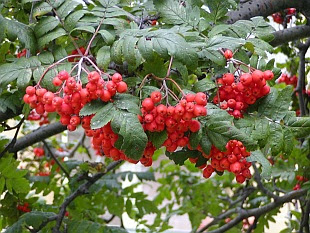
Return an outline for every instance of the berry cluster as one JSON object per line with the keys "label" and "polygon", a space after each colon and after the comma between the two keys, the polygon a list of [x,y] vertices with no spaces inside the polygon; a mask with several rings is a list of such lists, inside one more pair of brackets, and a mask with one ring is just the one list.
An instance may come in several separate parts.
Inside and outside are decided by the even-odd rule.
{"label": "berry cluster", "polygon": [[273,14],[272,13],[272,17],[274,21],[275,22],[279,24],[283,24],[284,23],[284,19],[286,19],[286,23],[289,23],[292,18],[293,15],[296,15],[296,9],[294,8],[288,8],[283,11],[285,12],[277,12]]}
{"label": "berry cluster", "polygon": [[[207,112],[205,107],[207,103],[207,97],[204,93],[200,92],[196,94],[188,94],[174,106],[167,106],[161,103],[162,95],[158,90],[151,93],[150,98],[147,98],[142,101],[142,109],[141,107],[142,116],[140,120],[145,131],[154,132],[159,132],[166,130],[168,134],[168,137],[163,144],[169,152],[174,152],[179,147],[184,147],[188,145],[189,141],[188,137],[190,132],[196,132],[200,129],[200,125],[199,121],[192,119],[201,116],[205,116]],[[151,158],[156,148],[149,142],[149,144],[145,151],[144,155],[142,159],[147,160],[150,164]]]}
{"label": "berry cluster", "polygon": [[241,141],[234,140],[230,140],[226,145],[227,150],[223,152],[216,148],[217,147],[212,146],[211,151],[209,155],[202,153],[203,156],[208,159],[211,159],[211,164],[207,165],[206,166],[203,171],[203,176],[208,179],[213,173],[214,171],[221,172],[226,170],[235,174],[237,183],[243,183],[247,179],[251,179],[251,173],[249,169],[251,163],[246,161],[246,157],[250,156],[250,152],[247,152],[245,147]]}
{"label": "berry cluster", "polygon": [[279,79],[277,79],[277,83],[285,83],[287,85],[291,85],[295,87],[297,86],[297,77],[296,75],[290,76],[287,74],[283,73]]}
{"label": "berry cluster", "polygon": [[263,72],[259,70],[255,70],[254,72],[250,73],[244,73],[239,76],[235,76],[231,73],[226,73],[219,79],[217,81],[220,86],[217,94],[212,101],[216,104],[221,103],[221,108],[226,110],[227,108],[228,113],[237,118],[243,118],[243,113],[249,105],[254,104],[256,100],[266,95],[270,92],[270,87],[266,84],[266,80],[270,80],[274,78],[274,74],[269,70]]}
{"label": "berry cluster", "polygon": [[36,157],[41,157],[45,155],[45,152],[43,148],[37,147],[36,148],[35,147],[33,151]]}
{"label": "berry cluster", "polygon": [[[60,116],[60,121],[63,125],[67,125],[68,130],[73,131],[80,123],[79,113],[84,105],[92,100],[100,98],[103,102],[108,102],[117,92],[122,93],[127,91],[127,84],[122,81],[122,76],[117,73],[114,74],[111,81],[104,81],[98,72],[94,71],[88,74],[88,82],[85,88],[82,87],[82,84],[79,80],[78,82],[65,71],[61,71],[53,80],[53,84],[56,86],[62,86],[58,92],[54,93],[38,86],[28,86],[26,89],[26,93],[23,99],[25,103],[29,104],[31,108],[35,108],[36,112],[41,115],[47,112],[57,112]],[[64,96],[60,96],[62,90]]]}
{"label": "berry cluster", "polygon": [[44,114],[39,114],[34,110],[32,110],[29,115],[28,114],[27,120],[35,121],[39,121],[39,125],[41,126],[45,124],[49,124],[50,122],[48,118],[48,113],[46,112],[42,113]]}
{"label": "berry cluster", "polygon": [[29,208],[29,204],[30,203],[26,202],[22,205],[18,204],[17,207],[18,210],[27,213],[25,212],[29,212],[32,210]]}
{"label": "berry cluster", "polygon": [[[85,54],[86,50],[83,46],[78,49],[80,50],[82,54]],[[78,50],[76,49],[72,51],[71,54],[71,55],[75,55],[79,54]],[[69,60],[67,61],[72,62],[74,62],[78,59],[73,57],[72,57],[67,59]]]}
{"label": "berry cluster", "polygon": [[304,182],[306,182],[309,180],[305,177],[300,175],[298,175],[297,174],[296,179],[298,182],[293,188],[293,190],[299,190],[301,188],[301,184]]}

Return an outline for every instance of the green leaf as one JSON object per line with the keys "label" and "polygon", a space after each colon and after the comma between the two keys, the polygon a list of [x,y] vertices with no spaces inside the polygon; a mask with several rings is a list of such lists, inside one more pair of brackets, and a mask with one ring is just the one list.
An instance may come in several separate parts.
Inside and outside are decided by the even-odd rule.
{"label": "green leaf", "polygon": [[259,104],[258,111],[260,115],[269,117],[273,120],[277,120],[278,121],[284,118],[287,113],[289,110],[292,88],[291,86],[288,86],[282,90],[279,90],[275,88],[271,88],[271,90],[269,94],[259,102]]}
{"label": "green leaf", "polygon": [[30,63],[25,59],[21,59],[23,60],[19,60],[15,63],[10,63],[4,64],[0,66],[0,85],[5,85],[17,79],[18,86],[21,88],[25,87],[29,82],[31,78],[32,75],[32,71],[30,67]]}
{"label": "green leaf", "polygon": [[256,161],[260,163],[262,166],[262,172],[261,174],[262,178],[269,179],[271,175],[271,167],[269,162],[265,157],[263,153],[259,150],[257,150],[252,152],[251,153],[251,154],[247,159],[248,162],[252,162]]}
{"label": "green leaf", "polygon": [[167,1],[155,1],[154,4],[160,13],[161,19],[165,24],[179,25],[183,24],[185,25],[189,25],[195,28],[198,24],[200,19],[200,11],[198,7],[193,7],[189,4],[188,3],[186,7],[181,4],[177,1],[169,0],[165,0]]}
{"label": "green leaf", "polygon": [[201,128],[198,132],[192,133],[190,134],[189,139],[190,146],[194,149],[196,149],[200,142],[202,138],[203,132],[202,134],[202,130]]}
{"label": "green leaf", "polygon": [[118,2],[119,4],[119,0],[99,0],[100,4],[104,7],[106,8],[111,7],[117,4]]}
{"label": "green leaf", "polygon": [[138,105],[139,103],[139,99],[136,97],[132,95],[128,94],[116,94],[114,97],[114,101],[113,103],[114,105],[117,109],[126,110],[131,113],[137,114],[138,115],[140,114],[141,116],[141,112],[140,109]]}
{"label": "green leaf", "polygon": [[284,127],[283,130],[283,139],[284,143],[283,147],[283,151],[285,155],[290,155],[292,153],[294,146],[294,136],[290,129]]}
{"label": "green leaf", "polygon": [[109,65],[111,61],[110,52],[110,47],[108,46],[105,46],[101,47],[98,51],[97,55],[97,59],[96,60],[99,67],[105,69],[103,70],[107,70]]}
{"label": "green leaf", "polygon": [[40,53],[38,57],[41,63],[44,64],[52,64],[54,61],[54,57],[52,53],[47,51],[44,51]]}
{"label": "green leaf", "polygon": [[86,10],[80,10],[76,11],[72,13],[68,16],[66,18],[64,22],[65,29],[68,31],[69,31],[73,30],[76,26],[78,22],[87,12]]}
{"label": "green leaf", "polygon": [[17,37],[21,43],[27,49],[29,49],[32,55],[36,54],[37,46],[37,42],[35,37],[34,32],[31,27],[20,22],[18,22],[14,20],[10,20],[5,18],[0,14],[0,20],[1,30],[6,30],[7,35],[12,35],[16,38]]}
{"label": "green leaf", "polygon": [[5,179],[2,175],[0,178],[0,194],[2,194],[4,190],[5,183]]}
{"label": "green leaf", "polygon": [[310,117],[295,117],[295,111],[294,113],[293,111],[294,116],[290,119],[284,119],[286,120],[286,124],[294,135],[295,137],[299,138],[303,138],[309,136],[310,132]]}
{"label": "green leaf", "polygon": [[66,35],[66,31],[64,29],[60,28],[56,28],[56,29],[52,31],[38,39],[38,44],[40,48],[42,48],[47,44],[56,39],[62,36]]}
{"label": "green leaf", "polygon": [[77,31],[84,31],[88,32],[92,34],[96,31],[95,30],[92,26],[82,26],[78,27],[75,27],[75,28],[71,30],[70,34],[72,34],[72,32]]}
{"label": "green leaf", "polygon": [[98,129],[104,126],[109,122],[112,120],[116,113],[116,109],[114,107],[112,103],[109,103],[107,104],[99,110],[91,120],[91,128],[94,129]]}
{"label": "green leaf", "polygon": [[28,193],[30,190],[30,185],[28,181],[24,178],[15,178],[17,179],[12,179],[12,186],[13,190],[17,193]]}
{"label": "green leaf", "polygon": [[185,149],[171,153],[167,151],[166,150],[166,155],[167,157],[175,162],[175,164],[180,165],[184,165],[185,160],[187,160],[189,158],[196,158],[198,157],[200,152],[198,151],[192,150],[188,150]]}
{"label": "green leaf", "polygon": [[92,102],[86,104],[80,111],[79,115],[82,116],[88,116],[96,113],[106,105],[100,100],[95,100],[91,101]]}
{"label": "green leaf", "polygon": [[203,92],[208,91],[212,89],[216,88],[216,84],[208,78],[203,78],[205,79],[200,80],[194,84],[194,86],[193,91],[196,92]]}
{"label": "green leaf", "polygon": [[243,39],[234,38],[232,37],[220,36],[216,36],[207,40],[206,45],[206,49],[211,50],[216,50],[220,49],[225,48],[232,50],[234,50],[242,46],[245,42]]}
{"label": "green leaf", "polygon": [[54,29],[59,25],[59,20],[55,17],[49,16],[47,17],[41,18],[34,28],[34,32],[37,38],[39,38],[41,37],[48,32],[53,30]]}
{"label": "green leaf", "polygon": [[113,43],[115,39],[115,35],[113,35],[110,31],[106,30],[99,30],[98,32],[102,37],[106,43],[108,45],[112,45],[112,43]]}
{"label": "green leaf", "polygon": [[57,13],[60,18],[60,19],[64,20],[66,17],[67,16],[79,5],[80,5],[80,3],[76,1],[71,0],[67,0],[57,9]]}
{"label": "green leaf", "polygon": [[160,148],[168,137],[168,135],[166,131],[164,130],[160,132],[151,132],[148,134],[149,138],[149,139],[152,143],[157,149]]}
{"label": "green leaf", "polygon": [[269,121],[266,119],[259,119],[255,121],[255,126],[252,132],[252,136],[254,140],[258,141],[261,146],[265,145],[269,136],[270,132]]}
{"label": "green leaf", "polygon": [[137,160],[141,158],[148,141],[147,136],[144,131],[137,117],[137,115],[129,112],[121,111],[117,111],[117,112],[111,123],[112,128],[114,132],[122,136],[115,144],[119,144],[118,149],[123,150],[127,157]]}
{"label": "green leaf", "polygon": [[273,155],[278,155],[282,150],[284,146],[283,135],[282,126],[276,123],[271,123],[270,126],[270,133],[269,140],[271,148],[271,151]]}
{"label": "green leaf", "polygon": [[212,144],[209,139],[207,135],[205,134],[203,134],[201,140],[200,139],[200,144],[204,153],[208,155],[209,155],[211,150]]}
{"label": "green leaf", "polygon": [[32,14],[34,18],[40,16],[44,15],[52,11],[52,7],[46,2],[42,2],[40,3],[39,3],[34,7],[33,12]]}

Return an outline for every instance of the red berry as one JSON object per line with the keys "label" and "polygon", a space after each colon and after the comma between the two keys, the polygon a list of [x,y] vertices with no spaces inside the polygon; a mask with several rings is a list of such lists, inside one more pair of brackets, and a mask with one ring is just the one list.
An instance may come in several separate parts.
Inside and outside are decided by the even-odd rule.
{"label": "red berry", "polygon": [[31,86],[27,86],[26,91],[27,94],[30,95],[30,96],[35,94],[36,92],[36,91],[35,87]]}
{"label": "red berry", "polygon": [[56,76],[57,77],[54,77],[53,81],[53,85],[56,86],[61,86],[62,84],[62,80],[58,79],[60,78]]}
{"label": "red berry", "polygon": [[126,83],[122,81],[118,83],[117,84],[117,89],[116,87],[117,91],[117,92],[122,93],[126,92],[128,88]]}
{"label": "red berry", "polygon": [[161,100],[162,96],[160,92],[159,91],[155,91],[151,93],[151,98],[154,103],[159,103]]}
{"label": "red berry", "polygon": [[114,83],[118,83],[122,81],[122,75],[118,73],[116,73],[112,75],[112,80]]}
{"label": "red berry", "polygon": [[224,84],[227,85],[232,85],[230,84],[234,83],[234,75],[230,73],[227,73],[223,75],[222,79]]}
{"label": "red berry", "polygon": [[241,163],[240,162],[236,162],[230,165],[230,171],[236,174],[239,174],[241,171]]}
{"label": "red berry", "polygon": [[226,59],[227,60],[231,59],[233,56],[233,54],[231,50],[227,50],[224,52],[224,56]]}
{"label": "red berry", "polygon": [[268,70],[267,70],[263,72],[263,76],[265,80],[272,80],[274,77],[274,75],[272,71]]}
{"label": "red berry", "polygon": [[63,81],[67,80],[70,76],[68,72],[64,70],[62,72],[61,70],[58,74],[59,79]]}
{"label": "red berry", "polygon": [[203,92],[198,92],[195,97],[195,100],[196,104],[205,106],[207,103],[207,99],[206,94],[202,93]]}
{"label": "red berry", "polygon": [[245,181],[245,177],[244,176],[240,174],[241,175],[237,175],[236,177],[236,181],[241,184]]}
{"label": "red berry", "polygon": [[189,130],[192,132],[198,132],[200,128],[200,122],[196,120],[192,120],[189,125]]}
{"label": "red berry", "polygon": [[147,98],[143,100],[142,103],[142,107],[147,111],[151,111],[154,107],[154,103],[151,98]]}
{"label": "red berry", "polygon": [[89,82],[96,83],[98,82],[101,77],[99,73],[97,71],[93,71],[88,74],[88,78]]}

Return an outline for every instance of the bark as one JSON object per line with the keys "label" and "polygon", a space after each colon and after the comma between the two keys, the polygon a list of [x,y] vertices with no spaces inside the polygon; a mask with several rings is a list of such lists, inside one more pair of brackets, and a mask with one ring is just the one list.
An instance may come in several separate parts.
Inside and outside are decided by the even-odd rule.
{"label": "bark", "polygon": [[251,0],[239,5],[238,9],[234,11],[232,11],[227,14],[229,18],[227,22],[227,23],[231,24],[237,21],[238,20],[247,20],[253,17],[257,16],[261,16],[266,17],[276,12],[282,11],[283,10],[287,8],[295,8],[299,10],[300,11],[304,12],[304,14],[309,14],[308,9],[309,11],[310,5],[310,0]]}

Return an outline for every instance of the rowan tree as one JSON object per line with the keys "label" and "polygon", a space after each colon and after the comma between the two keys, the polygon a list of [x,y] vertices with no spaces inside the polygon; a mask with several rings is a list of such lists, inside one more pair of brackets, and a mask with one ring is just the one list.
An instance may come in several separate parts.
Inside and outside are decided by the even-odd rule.
{"label": "rowan tree", "polygon": [[[280,232],[309,232],[310,201],[309,196],[310,134],[309,102],[310,96],[309,61],[306,55],[310,44],[310,27],[308,23],[310,0],[207,0],[166,0],[144,1],[106,0],[83,1],[71,0],[3,0],[0,4],[0,133],[0,206],[0,225],[4,232],[127,232],[123,220],[125,214],[137,223],[136,232],[161,232],[170,228],[169,219],[176,215],[188,215],[193,232],[264,232],[285,203],[294,203],[295,210],[290,211],[286,229]],[[140,164],[148,168],[145,172],[119,171],[125,163]],[[156,183],[155,197],[151,198],[136,187]],[[114,218],[122,222],[118,228],[109,225]],[[77,139],[67,142],[61,139],[74,134]],[[154,219],[151,223],[144,218],[152,214]],[[122,184],[125,180],[130,181],[129,187]],[[45,201],[48,195],[53,197],[50,202]],[[11,139],[6,138],[7,133],[12,133]],[[208,217],[209,221],[206,225],[203,220]],[[286,59],[276,61],[281,56]]]}

